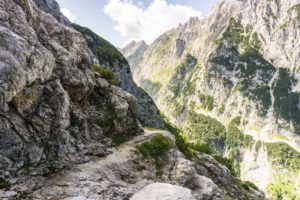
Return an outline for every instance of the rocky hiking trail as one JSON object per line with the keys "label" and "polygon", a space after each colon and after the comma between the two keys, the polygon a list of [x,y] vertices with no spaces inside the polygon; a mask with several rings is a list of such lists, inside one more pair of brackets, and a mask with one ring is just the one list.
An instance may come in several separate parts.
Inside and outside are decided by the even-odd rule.
{"label": "rocky hiking trail", "polygon": [[[226,196],[231,198],[240,195],[238,199],[264,199],[263,194],[253,189],[246,191],[238,186],[235,180],[231,175],[229,170],[225,166],[221,165],[210,156],[204,154],[198,155],[201,165],[186,159],[176,146],[176,139],[170,132],[162,130],[145,130],[143,134],[137,136],[116,148],[113,153],[104,158],[96,158],[88,163],[76,165],[62,171],[49,178],[41,188],[28,195],[23,199],[54,200],[139,200],[180,200],[184,199],[189,200],[201,199],[206,200],[218,200],[225,199]],[[160,168],[162,174],[158,175],[157,157],[143,157],[137,147],[153,141],[156,137],[165,139],[171,143],[170,149],[166,150],[159,158]]]}
{"label": "rocky hiking trail", "polygon": [[[116,168],[122,169],[127,164],[135,150],[135,146],[143,142],[156,135],[160,134],[165,136],[174,140],[168,131],[151,131],[147,130],[143,135],[140,135],[125,143],[120,146],[110,155],[104,158],[98,158],[86,163],[74,166],[69,169],[64,170],[59,173],[47,181],[44,187],[36,191],[32,194],[31,198],[38,199],[101,199],[106,200],[113,198],[120,199],[112,194],[119,191],[112,188],[118,188],[127,187],[126,190],[135,190],[146,184],[146,182],[139,183],[138,186],[131,186],[134,188],[129,189],[126,183],[123,183],[122,178]],[[106,192],[109,184],[111,186],[110,195]],[[122,174],[125,176],[130,176],[129,171],[128,174]],[[122,193],[122,188],[119,192]],[[107,196],[111,196],[108,199]]]}

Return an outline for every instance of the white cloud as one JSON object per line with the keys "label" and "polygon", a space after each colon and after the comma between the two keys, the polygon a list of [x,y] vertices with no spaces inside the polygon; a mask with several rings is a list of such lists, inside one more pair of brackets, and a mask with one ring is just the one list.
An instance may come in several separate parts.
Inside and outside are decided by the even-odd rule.
{"label": "white cloud", "polygon": [[145,4],[141,1],[137,1],[137,5],[140,7],[141,7]]}
{"label": "white cloud", "polygon": [[73,23],[75,22],[76,18],[76,17],[71,11],[66,8],[62,8],[64,9],[61,9],[61,11],[64,15],[65,16]]}
{"label": "white cloud", "polygon": [[160,35],[166,31],[179,25],[179,23],[183,23],[187,21],[190,17],[197,16],[201,17],[201,12],[193,9],[192,7],[176,4],[177,5],[167,3],[166,0],[153,0],[151,4],[147,8],[143,9],[139,5],[135,5],[132,0],[110,0],[103,9],[105,13],[118,23],[115,28],[127,41],[132,40],[144,40],[148,43],[152,42]]}

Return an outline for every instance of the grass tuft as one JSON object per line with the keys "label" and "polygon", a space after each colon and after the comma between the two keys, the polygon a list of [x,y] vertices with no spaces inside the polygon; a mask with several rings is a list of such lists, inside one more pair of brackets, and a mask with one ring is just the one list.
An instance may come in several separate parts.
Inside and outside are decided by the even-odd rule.
{"label": "grass tuft", "polygon": [[163,173],[163,167],[162,156],[173,147],[173,144],[171,140],[159,134],[155,136],[149,140],[141,144],[136,146],[136,148],[140,154],[141,153],[144,157],[151,157],[155,159],[156,172],[156,176],[161,177]]}
{"label": "grass tuft", "polygon": [[140,145],[137,145],[136,147],[141,154],[145,157],[152,156],[150,157],[157,158],[161,156],[165,153],[172,148],[172,141],[161,135],[157,135]]}
{"label": "grass tuft", "polygon": [[116,85],[118,84],[118,82],[115,77],[113,73],[113,72],[108,69],[105,68],[105,67],[97,65],[92,65],[92,71],[98,73],[104,78],[111,84]]}
{"label": "grass tuft", "polygon": [[250,188],[257,190],[259,190],[257,186],[253,183],[249,181],[246,181],[242,183],[242,187],[248,191],[250,190]]}
{"label": "grass tuft", "polygon": [[0,189],[5,190],[9,190],[10,186],[9,182],[3,178],[0,178]]}

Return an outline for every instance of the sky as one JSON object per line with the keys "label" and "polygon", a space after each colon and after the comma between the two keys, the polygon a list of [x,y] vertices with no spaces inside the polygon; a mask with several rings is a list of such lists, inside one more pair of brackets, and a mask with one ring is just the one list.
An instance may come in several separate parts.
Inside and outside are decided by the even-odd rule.
{"label": "sky", "polygon": [[144,39],[149,45],[159,36],[171,28],[177,27],[180,23],[184,23],[191,17],[197,16],[201,18],[207,15],[210,10],[217,0],[135,0],[57,0],[60,5],[62,13],[71,21],[78,24],[89,28],[105,39],[107,40],[117,47],[123,47],[132,40],[139,41]]}

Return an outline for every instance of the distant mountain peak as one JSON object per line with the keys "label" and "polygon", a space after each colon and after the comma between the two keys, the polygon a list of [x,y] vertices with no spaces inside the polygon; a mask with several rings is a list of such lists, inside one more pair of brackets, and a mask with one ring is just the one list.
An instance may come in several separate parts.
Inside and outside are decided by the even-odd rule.
{"label": "distant mountain peak", "polygon": [[129,49],[138,48],[142,46],[144,47],[148,46],[146,42],[143,40],[139,41],[133,40],[126,45],[125,46],[123,49]]}

